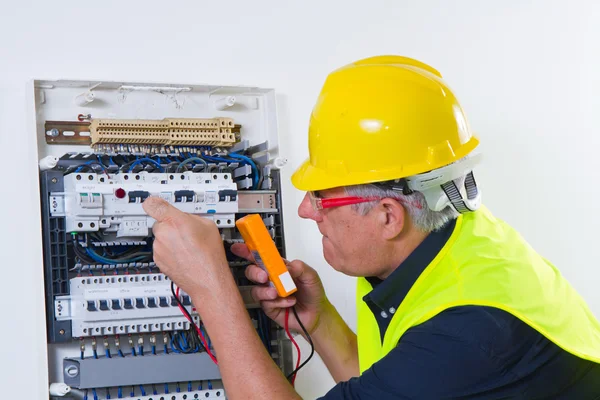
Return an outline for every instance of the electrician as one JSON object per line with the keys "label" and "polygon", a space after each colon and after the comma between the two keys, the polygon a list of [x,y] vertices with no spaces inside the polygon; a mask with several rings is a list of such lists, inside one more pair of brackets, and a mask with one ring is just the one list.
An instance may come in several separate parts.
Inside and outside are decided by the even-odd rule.
{"label": "electrician", "polygon": [[[549,262],[534,251],[517,232],[480,204],[480,194],[473,175],[478,139],[473,135],[459,102],[435,69],[416,60],[397,56],[380,56],[359,61],[330,73],[310,118],[308,159],[292,177],[293,185],[307,193],[299,208],[299,216],[316,221],[322,235],[324,259],[337,271],[357,278],[357,335],[349,328],[326,296],[317,272],[299,260],[287,264],[299,290],[291,298],[278,298],[262,270],[252,265],[246,270],[247,277],[260,284],[252,293],[269,317],[283,326],[285,308],[295,305],[317,351],[337,383],[323,399],[600,399],[600,324],[579,295]],[[207,219],[186,215],[159,199],[151,198],[144,203],[145,210],[158,221],[155,226],[154,258],[159,267],[193,298],[215,347],[225,388],[230,399],[289,399],[300,398],[270,358],[256,334],[230,272],[217,226]],[[239,255],[251,259],[244,244],[231,249]],[[291,329],[301,332],[294,318],[289,319]]]}

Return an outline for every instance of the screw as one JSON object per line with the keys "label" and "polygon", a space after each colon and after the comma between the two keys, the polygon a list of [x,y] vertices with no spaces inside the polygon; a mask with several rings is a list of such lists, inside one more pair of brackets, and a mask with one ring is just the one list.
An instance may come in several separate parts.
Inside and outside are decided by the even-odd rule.
{"label": "screw", "polygon": [[60,335],[64,335],[65,334],[65,330],[63,329],[62,328],[59,332]]}
{"label": "screw", "polygon": [[79,371],[77,366],[75,365],[70,365],[65,368],[65,370],[66,374],[71,377],[75,377],[78,375]]}
{"label": "screw", "polygon": [[56,179],[58,178],[52,178],[51,182],[54,184],[56,184],[58,180]]}
{"label": "screw", "polygon": [[47,132],[47,135],[53,137],[57,137],[59,134],[59,130],[55,128],[51,129],[51,130]]}

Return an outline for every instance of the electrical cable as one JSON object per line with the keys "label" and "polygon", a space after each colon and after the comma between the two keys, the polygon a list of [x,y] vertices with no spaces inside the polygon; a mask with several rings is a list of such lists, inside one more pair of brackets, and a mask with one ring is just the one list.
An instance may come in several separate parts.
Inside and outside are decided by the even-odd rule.
{"label": "electrical cable", "polygon": [[207,162],[203,159],[199,157],[189,157],[179,164],[176,170],[177,173],[180,172],[181,168],[186,165],[193,162],[199,162],[203,164],[205,168],[208,166]]}
{"label": "electrical cable", "polygon": [[191,316],[185,307],[184,307],[179,298],[179,287],[175,292],[175,286],[173,281],[171,281],[171,290],[174,297],[175,298],[179,308],[186,318],[194,328],[198,335],[205,350],[213,362],[218,365],[217,359],[212,353],[209,348],[202,333],[197,325],[193,321]]}
{"label": "electrical cable", "polygon": [[254,171],[255,173],[253,181],[253,188],[256,189],[258,188],[258,184],[260,177],[259,178],[260,173],[259,169],[251,158],[246,156],[235,153],[229,153],[229,157],[240,159],[246,161],[251,167]]}
{"label": "electrical cable", "polygon": [[130,172],[138,165],[139,165],[143,163],[149,163],[155,166],[160,172],[164,172],[164,168],[156,161],[146,157],[145,158],[141,158],[134,161],[129,167],[129,172]]}
{"label": "electrical cable", "polygon": [[[296,349],[297,353],[297,360],[296,365],[294,371],[298,371],[301,359],[301,351],[299,346],[292,335],[289,329],[289,308],[285,308],[285,316],[284,329],[289,339],[292,343]],[[288,377],[292,386],[294,386],[296,375],[293,371]]]}
{"label": "electrical cable", "polygon": [[[298,372],[301,369],[311,360],[314,354],[315,350],[314,344],[307,330],[301,321],[298,315],[295,307],[293,305],[292,311],[296,320],[301,328],[311,348],[311,351],[307,359],[294,369],[287,377],[289,380],[293,375],[295,381],[295,376]],[[289,311],[286,314],[286,323],[288,319]]]}

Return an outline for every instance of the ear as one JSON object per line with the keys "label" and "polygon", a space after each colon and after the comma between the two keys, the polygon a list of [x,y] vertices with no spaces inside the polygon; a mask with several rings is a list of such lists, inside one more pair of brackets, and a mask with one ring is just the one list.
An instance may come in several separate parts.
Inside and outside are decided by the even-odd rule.
{"label": "ear", "polygon": [[395,200],[388,198],[383,198],[378,206],[379,213],[378,217],[384,240],[390,240],[395,238],[401,234],[405,226],[406,217],[405,214],[405,210],[401,203]]}

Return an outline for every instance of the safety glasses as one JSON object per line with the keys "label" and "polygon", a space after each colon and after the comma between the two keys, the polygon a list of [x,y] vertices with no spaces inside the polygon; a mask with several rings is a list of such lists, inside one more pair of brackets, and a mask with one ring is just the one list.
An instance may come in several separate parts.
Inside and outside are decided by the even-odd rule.
{"label": "safety glasses", "polygon": [[324,209],[348,205],[358,204],[368,202],[380,200],[380,197],[359,197],[355,196],[332,198],[320,198],[317,192],[308,192],[310,201],[312,206],[315,211],[319,211]]}

